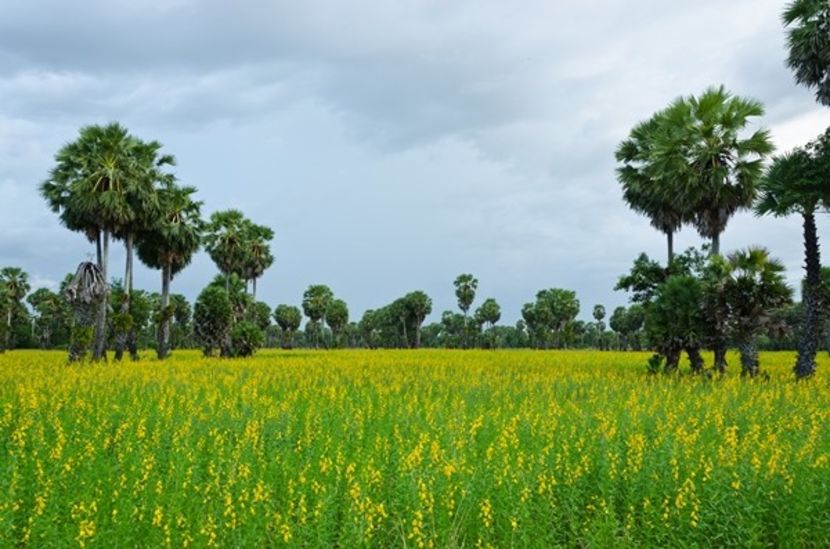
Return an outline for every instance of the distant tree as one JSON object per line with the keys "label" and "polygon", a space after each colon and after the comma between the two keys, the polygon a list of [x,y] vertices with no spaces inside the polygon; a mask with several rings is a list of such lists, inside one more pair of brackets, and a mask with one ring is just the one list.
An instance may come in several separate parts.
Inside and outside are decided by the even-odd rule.
{"label": "distant tree", "polygon": [[252,297],[256,300],[257,281],[273,263],[274,258],[270,250],[269,242],[274,238],[274,233],[270,228],[259,225],[251,224],[247,225],[247,232],[245,238],[245,251],[242,270],[243,268],[244,278],[252,282]]}
{"label": "distant tree", "polygon": [[226,210],[213,213],[205,229],[204,238],[205,249],[220,271],[225,277],[225,291],[230,291],[230,277],[233,273],[242,279],[246,258],[246,232],[249,222],[239,210]]}
{"label": "distant tree", "polygon": [[408,316],[408,320],[412,325],[414,329],[414,342],[413,346],[420,349],[421,343],[421,328],[426,318],[432,311],[432,301],[430,297],[422,291],[415,291],[408,294],[404,297],[406,311]]}
{"label": "distant tree", "polygon": [[209,285],[202,291],[197,299],[194,309],[194,334],[206,357],[213,356],[214,351],[219,349],[223,357],[230,355],[230,333],[233,323],[233,310],[230,299],[226,290],[220,286],[214,285]]}
{"label": "distant tree", "polygon": [[20,317],[24,309],[23,300],[29,292],[31,287],[28,281],[28,274],[20,268],[14,267],[5,267],[0,272],[0,281],[3,285],[5,290],[6,307],[6,335],[5,347],[9,349],[13,348],[14,342],[12,337],[13,331],[13,322],[16,317]]}
{"label": "distant tree", "polygon": [[370,309],[365,311],[358,324],[358,329],[361,337],[366,347],[373,349],[377,347],[379,342],[378,341],[378,318],[379,316],[375,310]]}
{"label": "distant tree", "polygon": [[816,100],[823,105],[830,107],[830,46],[830,4],[824,0],[795,0],[789,4],[783,14],[783,21],[788,30],[787,37],[789,52],[787,64],[795,73],[796,81],[810,89],[815,89]]}
{"label": "distant tree", "polygon": [[464,321],[465,333],[463,337],[464,348],[468,346],[468,314],[473,302],[474,302],[478,284],[478,280],[471,274],[461,274],[454,280],[455,292],[458,305],[464,316]]}
{"label": "distant tree", "polygon": [[816,213],[826,210],[830,204],[830,129],[805,148],[797,148],[789,154],[775,157],[761,185],[761,194],[755,209],[758,214],[771,214],[776,216],[801,215],[803,222],[803,240],[806,275],[803,294],[805,316],[802,325],[802,331],[795,371],[797,378],[807,378],[814,374],[816,367],[815,359],[821,332],[822,297],[821,284],[821,265],[818,236],[815,217]]}
{"label": "distant tree", "polygon": [[325,314],[325,321],[331,331],[333,342],[335,346],[339,346],[339,337],[344,327],[348,324],[349,314],[347,304],[342,299],[334,298],[328,302]]}
{"label": "distant tree", "polygon": [[40,344],[41,348],[47,349],[52,347],[52,337],[54,333],[61,330],[66,314],[65,310],[66,306],[65,302],[60,295],[46,288],[40,288],[27,296],[27,301],[31,307],[35,314],[35,321],[38,331]]}
{"label": "distant tree", "polygon": [[[321,323],[324,319],[329,304],[334,297],[333,293],[329,287],[325,285],[310,285],[303,295],[302,306],[304,314],[309,318],[311,324],[321,327]],[[314,340],[315,347],[319,347],[320,343],[321,330],[316,330],[312,327],[312,335],[318,339]]]}
{"label": "distant tree", "polygon": [[288,349],[293,348],[294,342],[294,337],[302,322],[302,313],[298,307],[282,304],[276,307],[274,313],[274,317],[282,332],[283,336],[282,343],[282,347]]}
{"label": "distant tree", "polygon": [[482,327],[484,336],[484,343],[487,348],[496,348],[497,344],[496,334],[494,329],[496,324],[501,319],[501,308],[498,303],[494,298],[486,298],[476,311],[474,317],[477,324]]}

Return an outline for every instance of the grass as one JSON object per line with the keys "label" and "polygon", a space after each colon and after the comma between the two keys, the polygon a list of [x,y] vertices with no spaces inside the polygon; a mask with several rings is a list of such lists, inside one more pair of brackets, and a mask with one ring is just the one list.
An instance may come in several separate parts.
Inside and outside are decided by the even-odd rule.
{"label": "grass", "polygon": [[830,360],[821,356],[818,377],[807,384],[792,381],[790,352],[761,355],[770,380],[745,381],[732,374],[721,380],[651,377],[645,375],[646,354],[598,352],[468,351],[402,351],[262,352],[251,360],[205,360],[194,352],[177,352],[164,364],[148,358],[137,363],[67,366],[62,353],[17,351],[0,355],[0,546],[336,546],[423,547],[486,546],[825,546],[830,542]]}

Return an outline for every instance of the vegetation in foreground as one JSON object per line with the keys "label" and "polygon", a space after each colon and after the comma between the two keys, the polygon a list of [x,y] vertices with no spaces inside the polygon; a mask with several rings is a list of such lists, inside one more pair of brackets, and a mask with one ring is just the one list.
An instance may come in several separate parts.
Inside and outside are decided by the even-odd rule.
{"label": "vegetation in foreground", "polygon": [[770,379],[743,380],[734,372],[719,380],[698,376],[647,376],[641,367],[648,355],[634,352],[422,351],[264,351],[249,360],[205,358],[198,352],[178,351],[164,363],[148,359],[120,364],[67,364],[63,352],[17,351],[0,355],[0,546],[410,546],[664,546],[668,545],[825,546],[830,542],[830,394],[825,357],[812,383],[796,383],[790,372],[795,353],[766,353]]}

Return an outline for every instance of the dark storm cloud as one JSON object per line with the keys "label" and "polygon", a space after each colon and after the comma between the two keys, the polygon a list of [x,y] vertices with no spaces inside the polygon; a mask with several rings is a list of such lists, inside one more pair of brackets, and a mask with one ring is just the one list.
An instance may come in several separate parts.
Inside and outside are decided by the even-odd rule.
{"label": "dark storm cloud", "polygon": [[[204,0],[3,2],[0,34],[0,264],[20,263],[45,283],[57,280],[89,251],[82,237],[63,231],[35,192],[57,150],[83,124],[118,119],[142,137],[158,138],[179,158],[178,177],[198,187],[208,212],[234,206],[276,229],[276,263],[263,279],[261,294],[271,303],[297,301],[307,283],[327,282],[351,303],[354,316],[418,287],[434,296],[436,312],[455,306],[450,281],[460,271],[473,271],[481,280],[481,292],[502,300],[507,321],[517,318],[520,305],[542,287],[561,286],[578,289],[586,312],[594,302],[621,303],[625,297],[610,291],[616,277],[642,249],[661,259],[663,238],[622,204],[614,177],[613,149],[633,125],[678,96],[719,84],[764,101],[777,144],[784,149],[808,140],[830,123],[826,112],[814,106],[810,92],[797,88],[785,66],[779,2],[771,0],[704,1],[500,2],[479,0],[403,2],[334,1],[272,2]],[[727,248],[765,242],[786,262],[795,281],[800,265],[797,224],[739,216],[723,238]],[[202,255],[173,284],[192,297],[215,271]],[[678,237],[679,247],[700,243],[689,228]],[[141,270],[139,284],[157,286],[157,273]]]}

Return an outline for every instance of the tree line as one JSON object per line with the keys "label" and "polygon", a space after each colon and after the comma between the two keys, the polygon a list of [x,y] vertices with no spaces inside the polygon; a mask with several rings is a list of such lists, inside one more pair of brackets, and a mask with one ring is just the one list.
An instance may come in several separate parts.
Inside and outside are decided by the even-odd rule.
{"label": "tree line", "polygon": [[[830,130],[790,152],[775,156],[769,131],[757,125],[765,110],[759,101],[733,94],[721,86],[679,98],[634,127],[616,149],[617,175],[625,202],[666,236],[667,255],[664,265],[642,254],[615,287],[630,293],[630,306],[614,310],[606,322],[605,307],[595,306],[589,323],[577,319],[581,306],[574,291],[560,288],[541,289],[523,308],[516,326],[500,326],[501,308],[493,297],[473,308],[479,281],[469,273],[454,280],[458,311],[445,311],[438,322],[426,324],[433,301],[418,289],[352,321],[346,302],[324,285],[310,285],[298,306],[283,304],[274,307],[256,300],[257,282],[273,264],[273,231],[233,209],[214,213],[205,221],[193,187],[180,185],[172,170],[177,161],[158,142],[139,139],[118,123],[81,127],[77,139],[58,150],[52,170],[39,191],[66,228],[81,233],[95,246],[95,262],[82,262],[56,293],[41,288],[30,295],[26,274],[18,268],[3,268],[0,284],[1,348],[31,345],[67,347],[70,360],[105,359],[109,348],[117,361],[151,345],[163,360],[172,346],[200,346],[206,355],[248,356],[264,345],[288,347],[502,347],[632,349],[651,348],[657,352],[648,365],[653,371],[676,372],[685,352],[693,372],[725,372],[727,348],[738,347],[742,372],[750,377],[760,373],[759,348],[798,348],[794,370],[799,379],[812,376],[822,334],[827,335],[828,277],[821,265],[816,216],[830,208]],[[721,237],[732,217],[742,209],[777,217],[798,215],[802,218],[805,275],[798,304],[785,282],[783,265],[760,246],[721,254]],[[815,91],[817,102],[830,107],[830,32],[830,4],[808,0],[795,0],[782,15],[788,35],[788,61],[797,81]],[[171,290],[172,281],[202,246],[220,271],[192,305]],[[134,257],[160,272],[160,292],[150,293],[132,288]],[[708,244],[676,254],[673,235],[686,225],[693,227]],[[123,278],[112,277],[108,257],[113,240],[121,242],[126,252]],[[706,366],[702,350],[712,350],[712,367]]]}

